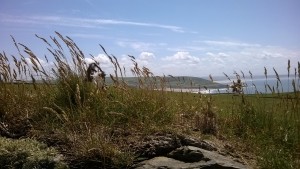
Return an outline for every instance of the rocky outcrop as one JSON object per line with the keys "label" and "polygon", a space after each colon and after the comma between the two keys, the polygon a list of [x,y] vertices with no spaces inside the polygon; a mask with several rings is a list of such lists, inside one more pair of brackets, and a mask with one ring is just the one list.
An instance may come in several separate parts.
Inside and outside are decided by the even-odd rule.
{"label": "rocky outcrop", "polygon": [[250,167],[243,164],[235,161],[232,157],[219,154],[216,147],[212,144],[207,141],[199,140],[192,138],[180,136],[176,136],[171,134],[165,135],[159,135],[151,136],[147,137],[144,141],[144,145],[140,146],[138,149],[140,159],[143,159],[144,161],[140,160],[138,163],[133,166],[133,168],[140,169],[189,169],[202,168],[209,169],[207,168],[228,169],[245,169]]}
{"label": "rocky outcrop", "polygon": [[179,148],[178,148],[175,150],[174,150],[167,155],[169,157],[180,161],[192,163],[194,162],[198,162],[202,160],[207,161],[209,160],[205,158],[204,157],[204,156],[200,149],[196,147],[190,146],[184,146]]}
{"label": "rocky outcrop", "polygon": [[142,158],[146,158],[146,159],[159,156],[165,155],[172,151],[173,150],[181,146],[182,145],[181,142],[180,138],[175,135],[169,134],[163,135],[165,134],[156,134],[154,135],[148,136],[144,138],[140,145],[137,145],[133,146],[133,148],[138,156]]}

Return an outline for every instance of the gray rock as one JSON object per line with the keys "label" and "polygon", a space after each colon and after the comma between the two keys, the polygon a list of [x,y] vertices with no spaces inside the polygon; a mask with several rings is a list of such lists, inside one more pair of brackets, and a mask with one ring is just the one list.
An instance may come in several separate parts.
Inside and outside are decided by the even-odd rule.
{"label": "gray rock", "polygon": [[[136,165],[134,168],[139,169],[191,169],[202,168],[209,169],[207,168],[228,169],[245,169],[250,168],[240,163],[235,162],[231,158],[223,156],[215,152],[208,151],[197,147],[190,146],[186,146],[177,149],[170,153],[174,155],[169,155],[169,157],[166,157],[162,156],[153,158],[149,160],[144,161]],[[193,154],[197,154],[197,158],[194,159],[195,162],[190,162],[186,160],[184,156],[188,154],[189,155]],[[178,160],[172,158],[174,157],[178,158],[176,159]],[[183,155],[178,155],[181,154]],[[198,161],[195,160],[197,159]]]}
{"label": "gray rock", "polygon": [[137,156],[142,157],[151,158],[159,156],[165,156],[172,151],[182,146],[192,146],[200,148],[211,151],[216,151],[217,149],[213,144],[207,141],[203,140],[199,140],[189,137],[180,136],[171,134],[161,134],[157,133],[159,134],[152,135],[145,137],[143,141],[138,145],[133,145],[132,148],[135,152]]}
{"label": "gray rock", "polygon": [[152,159],[144,161],[140,163],[133,168],[140,169],[175,169],[184,168],[186,165],[186,163],[170,158],[166,157],[159,156],[161,157],[156,157]]}
{"label": "gray rock", "polygon": [[169,135],[160,135],[150,136],[146,138],[145,139],[142,144],[142,146],[135,147],[134,149],[136,149],[136,154],[141,157],[145,157],[150,158],[158,156],[162,156],[166,155],[173,150],[181,146],[180,140],[175,136],[173,135],[167,134]]}
{"label": "gray rock", "polygon": [[242,169],[251,168],[247,166],[240,163],[234,161],[231,157],[227,157],[219,154],[217,152],[209,151],[202,149],[199,148],[202,153],[203,153],[204,157],[204,159],[209,159],[208,163],[209,162],[211,162],[211,164],[215,163],[214,165],[218,167],[219,168],[227,168],[238,169]]}
{"label": "gray rock", "polygon": [[203,154],[198,148],[190,146],[189,147],[185,146],[178,148],[177,149],[173,151],[168,154],[168,157],[181,161],[186,162],[196,162],[200,161],[204,159],[204,155]]}
{"label": "gray rock", "polygon": [[216,151],[217,149],[218,148],[214,148],[216,147],[207,141],[203,140],[197,140],[193,138],[188,137],[184,137],[180,139],[182,140],[181,141],[182,145],[187,146],[193,146],[207,150],[212,151]]}

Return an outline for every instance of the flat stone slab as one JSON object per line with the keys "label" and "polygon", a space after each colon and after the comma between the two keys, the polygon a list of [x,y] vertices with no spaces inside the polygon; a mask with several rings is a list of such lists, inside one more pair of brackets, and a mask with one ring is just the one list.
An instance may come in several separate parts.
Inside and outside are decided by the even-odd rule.
{"label": "flat stone slab", "polygon": [[[172,151],[168,156],[170,157],[161,156],[153,158],[149,160],[143,161],[136,165],[134,168],[139,169],[191,169],[202,168],[209,169],[209,168],[213,169],[217,168],[218,169],[247,169],[251,167],[249,167],[237,162],[233,161],[233,159],[224,156],[219,154],[216,152],[208,151],[197,147],[189,146],[184,146]],[[193,154],[202,154],[197,156],[198,157],[193,159],[194,162],[189,162],[190,160],[186,160],[186,157],[183,157],[188,154],[190,155]],[[174,155],[176,155],[175,159],[174,160]],[[196,161],[194,160],[197,159]]]}

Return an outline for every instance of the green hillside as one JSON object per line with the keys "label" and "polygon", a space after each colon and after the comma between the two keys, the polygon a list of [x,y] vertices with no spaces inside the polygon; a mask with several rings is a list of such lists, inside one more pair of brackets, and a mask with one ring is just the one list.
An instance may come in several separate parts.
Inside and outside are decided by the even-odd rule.
{"label": "green hillside", "polygon": [[[155,84],[155,83],[159,85],[161,83],[161,79],[164,82],[166,87],[177,88],[197,88],[201,87],[201,88],[205,87],[210,88],[223,88],[227,87],[226,85],[218,83],[213,82],[209,80],[197,77],[185,76],[166,76],[164,77],[155,77],[146,79],[144,78],[140,78],[140,80],[145,81],[143,82],[149,83],[151,82]],[[137,77],[123,77],[124,81],[130,86],[135,87],[137,87],[139,83],[139,81]],[[106,81],[109,84],[113,83],[111,78],[107,78]]]}

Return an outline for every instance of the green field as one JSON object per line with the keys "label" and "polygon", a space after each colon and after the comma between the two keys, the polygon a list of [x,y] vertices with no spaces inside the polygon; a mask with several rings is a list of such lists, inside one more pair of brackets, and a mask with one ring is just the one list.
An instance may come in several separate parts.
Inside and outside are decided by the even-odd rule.
{"label": "green field", "polygon": [[[115,57],[108,55],[116,72],[108,77],[106,91],[85,80],[86,65],[82,62],[83,54],[72,40],[57,33],[57,35],[69,51],[72,57],[70,62],[66,63],[61,45],[56,41],[46,43],[51,45],[50,50],[56,66],[50,72],[44,69],[32,51],[25,46],[16,44],[17,50],[20,50],[20,56],[8,56],[2,51],[0,59],[1,80],[0,85],[0,133],[2,137],[10,137],[14,139],[27,138],[37,140],[55,148],[57,152],[61,153],[68,157],[65,161],[73,163],[80,159],[91,161],[99,160],[117,168],[129,168],[136,159],[128,143],[136,143],[145,136],[152,133],[173,133],[209,139],[216,142],[225,142],[234,147],[234,151],[251,166],[259,168],[298,168],[300,152],[300,100],[299,83],[299,65],[297,79],[293,80],[295,89],[294,93],[264,94],[249,95],[239,94],[224,94],[208,95],[166,91],[165,87],[190,86],[200,86],[219,85],[202,79],[185,80],[177,77],[157,77],[148,69],[139,67],[135,60],[132,60],[134,66],[133,71],[135,79],[122,78],[122,71]],[[31,83],[15,83],[15,81],[25,77],[32,79]],[[13,164],[3,157],[0,150],[0,165]],[[10,145],[10,142],[0,140],[0,147]],[[30,58],[32,63],[28,63],[25,58]]]}

